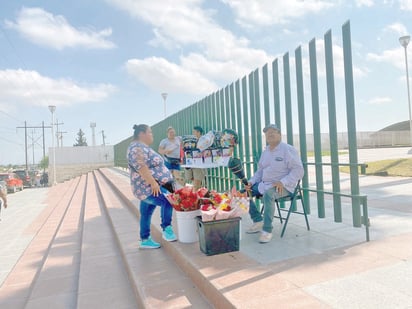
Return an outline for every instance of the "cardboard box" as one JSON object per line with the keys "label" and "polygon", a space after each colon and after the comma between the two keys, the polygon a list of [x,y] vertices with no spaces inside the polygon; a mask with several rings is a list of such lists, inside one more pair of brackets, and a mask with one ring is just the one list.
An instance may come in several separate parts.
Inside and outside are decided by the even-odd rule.
{"label": "cardboard box", "polygon": [[231,218],[222,220],[215,220],[211,221],[203,222],[201,216],[196,217],[198,226],[200,250],[207,255],[214,255],[229,252],[235,251],[239,251],[240,237],[240,217]]}

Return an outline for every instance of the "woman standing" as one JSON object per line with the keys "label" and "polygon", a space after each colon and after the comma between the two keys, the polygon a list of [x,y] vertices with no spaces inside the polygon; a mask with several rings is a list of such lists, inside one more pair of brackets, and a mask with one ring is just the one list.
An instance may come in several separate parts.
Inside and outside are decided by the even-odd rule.
{"label": "woman standing", "polygon": [[151,217],[157,205],[161,207],[161,226],[163,230],[162,238],[168,241],[173,241],[177,240],[171,225],[173,208],[164,195],[169,192],[161,186],[173,180],[172,174],[165,165],[163,158],[150,147],[153,142],[152,129],[147,125],[142,124],[133,126],[134,132],[133,140],[129,145],[127,153],[127,158],[130,170],[130,177],[133,194],[140,200],[140,236],[141,240],[140,247],[149,249],[160,248],[160,244],[151,238],[150,233]]}
{"label": "woman standing", "polygon": [[181,162],[180,157],[181,141],[181,137],[177,136],[174,128],[172,127],[168,127],[167,132],[167,137],[160,142],[158,150],[159,153],[164,156],[165,160],[165,164],[168,169],[172,172],[174,178],[180,185],[184,186],[184,181],[181,174],[181,166],[180,168]]}

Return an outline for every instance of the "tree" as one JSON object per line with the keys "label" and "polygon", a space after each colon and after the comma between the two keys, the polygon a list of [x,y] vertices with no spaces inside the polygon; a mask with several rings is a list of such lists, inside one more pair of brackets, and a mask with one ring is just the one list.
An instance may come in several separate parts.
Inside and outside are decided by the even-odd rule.
{"label": "tree", "polygon": [[44,170],[45,169],[48,167],[49,163],[49,158],[50,157],[46,156],[40,161],[39,166],[39,168]]}
{"label": "tree", "polygon": [[84,133],[80,128],[79,131],[77,134],[76,144],[72,145],[76,147],[77,146],[88,146],[87,143],[86,138],[84,136],[85,134]]}

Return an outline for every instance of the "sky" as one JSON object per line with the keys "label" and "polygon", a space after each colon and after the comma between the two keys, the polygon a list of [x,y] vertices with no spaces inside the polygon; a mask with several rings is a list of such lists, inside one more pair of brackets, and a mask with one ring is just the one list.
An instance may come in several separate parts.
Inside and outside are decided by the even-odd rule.
{"label": "sky", "polygon": [[[25,126],[27,126],[28,164],[39,163],[43,153],[43,136],[41,126],[45,126],[46,155],[52,143],[51,125],[53,117],[60,135],[59,146],[73,146],[81,128],[88,144],[93,144],[93,130],[90,123],[95,123],[94,138],[96,145],[114,145],[132,135],[132,125],[142,123],[152,125],[164,119],[164,105],[169,116],[280,57],[288,51],[293,58],[295,48],[302,46],[304,58],[308,58],[308,44],[314,37],[322,48],[324,33],[332,31],[337,81],[342,80],[342,25],[349,20],[351,27],[355,101],[358,131],[375,131],[394,123],[408,120],[408,100],[406,82],[405,49],[399,44],[399,36],[411,34],[412,0],[207,0],[76,0],[66,1],[44,0],[0,1],[0,165],[25,164]],[[53,116],[48,106],[57,106]],[[411,59],[411,47],[406,50]],[[304,61],[305,72],[309,64]],[[167,92],[166,100],[161,96]]]}

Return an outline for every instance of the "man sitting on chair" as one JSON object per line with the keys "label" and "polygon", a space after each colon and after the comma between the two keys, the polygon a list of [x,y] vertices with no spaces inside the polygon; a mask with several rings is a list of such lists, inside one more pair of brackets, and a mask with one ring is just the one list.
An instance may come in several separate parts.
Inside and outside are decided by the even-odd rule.
{"label": "man sitting on chair", "polygon": [[298,152],[293,146],[281,141],[281,130],[274,124],[269,124],[263,130],[267,145],[260,158],[258,164],[258,168],[254,175],[249,181],[245,189],[252,192],[252,196],[258,197],[263,196],[264,209],[263,218],[252,199],[250,201],[249,213],[254,224],[245,233],[256,233],[261,232],[259,243],[268,243],[272,238],[272,224],[275,208],[275,199],[292,194],[299,180],[303,177],[304,173],[303,165],[299,156]]}

